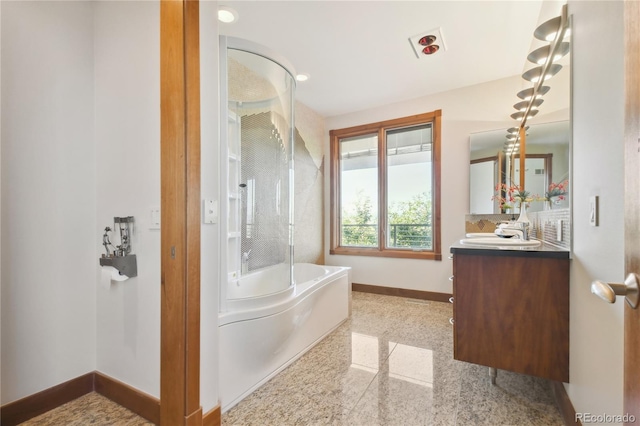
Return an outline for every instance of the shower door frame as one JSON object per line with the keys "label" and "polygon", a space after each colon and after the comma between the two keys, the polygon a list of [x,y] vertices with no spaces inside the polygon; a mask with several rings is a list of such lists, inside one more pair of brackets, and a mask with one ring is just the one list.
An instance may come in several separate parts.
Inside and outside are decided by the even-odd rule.
{"label": "shower door frame", "polygon": [[[229,128],[228,63],[228,49],[238,50],[257,55],[277,64],[291,75],[294,91],[296,86],[295,69],[287,59],[263,45],[235,37],[220,35],[219,39],[220,119],[220,176],[219,197],[221,201],[220,216],[220,233],[221,237],[220,256],[220,301],[219,311],[224,313],[227,309],[227,285],[229,281],[228,235],[230,231],[228,225],[229,216],[228,211],[229,183],[229,143],[227,139]],[[294,202],[293,198],[294,186],[293,178],[290,178],[289,222],[290,232],[289,238],[290,250],[290,263],[293,264],[293,250],[292,227],[294,218],[291,212]],[[293,150],[295,127],[295,96],[291,98],[291,133],[290,138],[292,146],[292,157],[289,161],[293,162]],[[290,270],[290,285],[293,281],[292,269]]]}

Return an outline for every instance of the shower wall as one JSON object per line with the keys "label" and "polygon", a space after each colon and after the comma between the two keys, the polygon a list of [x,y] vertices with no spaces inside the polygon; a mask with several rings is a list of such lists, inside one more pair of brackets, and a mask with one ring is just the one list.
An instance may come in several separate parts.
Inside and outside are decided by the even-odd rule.
{"label": "shower wall", "polygon": [[241,182],[247,185],[241,192],[241,253],[251,252],[248,267],[249,271],[287,262],[288,251],[286,243],[289,238],[289,215],[288,211],[289,177],[287,150],[279,133],[273,123],[272,113],[266,112],[242,117]]}
{"label": "shower wall", "polygon": [[[324,264],[323,236],[323,202],[325,123],[325,118],[297,100],[295,104],[294,189],[294,256],[296,262]],[[230,97],[235,99],[242,97],[246,100],[257,100],[263,97],[273,96],[266,84],[249,69],[231,59],[229,63]],[[247,121],[258,123],[261,119],[255,118],[266,110],[257,107],[251,116],[243,118],[242,127],[250,125]],[[252,98],[246,98],[247,94],[236,92],[248,86],[253,87]],[[265,249],[269,245],[268,240],[275,235],[264,235]],[[257,269],[263,261],[249,265],[251,269]],[[242,248],[242,252],[247,252],[245,243]],[[255,257],[251,256],[249,262],[255,262]],[[245,114],[250,112],[245,108]]]}
{"label": "shower wall", "polygon": [[294,237],[295,257],[295,262],[324,264],[323,235],[323,199],[325,126],[323,117],[300,102],[295,102],[295,109],[295,178],[294,198],[295,214],[295,233]]}
{"label": "shower wall", "polygon": [[[295,103],[296,113],[294,190],[295,228],[294,243],[295,262],[323,264],[324,260],[323,251],[323,209],[324,155],[323,150],[324,118],[300,102]],[[268,208],[274,201],[255,199],[266,192],[258,190],[251,196],[255,188],[248,186],[242,197],[243,208],[242,227],[245,231],[242,236],[241,252],[246,252],[251,248],[248,240],[247,229],[254,234],[249,237],[254,238],[252,255],[249,260],[249,269],[253,270],[284,261],[286,254],[278,244],[283,232],[288,232],[285,222],[280,223],[275,215],[268,214],[257,206]],[[242,118],[242,133],[245,139],[242,155],[243,170],[261,177],[260,181],[274,187],[278,179],[285,183],[285,176],[276,175],[271,165],[286,159],[270,158],[280,151],[277,139],[271,139],[274,129],[269,113],[258,113]],[[270,144],[258,143],[252,144],[250,140],[261,141],[269,140]],[[252,178],[248,175],[242,177],[242,182],[247,182]],[[245,203],[253,204],[254,209],[245,209]],[[245,226],[249,219],[250,227]],[[247,210],[251,214],[247,218]]]}

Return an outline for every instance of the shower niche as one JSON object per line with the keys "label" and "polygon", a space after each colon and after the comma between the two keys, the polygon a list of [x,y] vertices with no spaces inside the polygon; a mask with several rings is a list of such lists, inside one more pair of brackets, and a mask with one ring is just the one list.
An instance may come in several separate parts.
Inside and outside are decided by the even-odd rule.
{"label": "shower niche", "polygon": [[[266,296],[288,290],[293,284],[293,170],[294,98],[295,80],[286,61],[269,52],[263,47],[247,41],[230,37],[220,37],[221,64],[221,109],[227,118],[221,120],[221,199],[224,204],[221,209],[222,261],[221,311],[225,311],[229,303],[239,300]],[[250,278],[258,273],[262,276],[259,280]]]}

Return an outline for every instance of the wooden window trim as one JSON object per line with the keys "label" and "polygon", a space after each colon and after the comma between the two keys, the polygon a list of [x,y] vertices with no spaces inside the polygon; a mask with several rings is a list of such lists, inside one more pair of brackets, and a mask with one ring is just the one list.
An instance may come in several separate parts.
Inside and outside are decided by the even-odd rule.
{"label": "wooden window trim", "polygon": [[[348,255],[441,260],[441,186],[441,109],[432,112],[395,119],[330,131],[330,255]],[[385,248],[386,242],[383,234],[386,224],[386,215],[379,215],[379,246],[372,248],[339,246],[340,236],[339,221],[340,215],[340,176],[339,143],[340,139],[370,134],[378,132],[379,142],[384,140],[384,132],[392,129],[423,124],[432,121],[433,143],[432,147],[433,181],[433,232],[433,249],[428,251],[417,251]],[[383,179],[386,173],[378,172],[378,188],[379,212],[386,212],[386,185]],[[386,170],[386,149],[378,149],[378,170]]]}

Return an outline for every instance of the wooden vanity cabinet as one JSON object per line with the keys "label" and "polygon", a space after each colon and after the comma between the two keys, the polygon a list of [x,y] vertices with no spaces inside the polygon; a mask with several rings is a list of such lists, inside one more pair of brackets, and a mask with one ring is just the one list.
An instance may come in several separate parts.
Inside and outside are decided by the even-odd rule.
{"label": "wooden vanity cabinet", "polygon": [[484,250],[453,250],[454,342],[454,359],[486,366],[545,378],[556,381],[569,382],[569,258],[542,257],[536,252],[534,257],[531,252]]}

